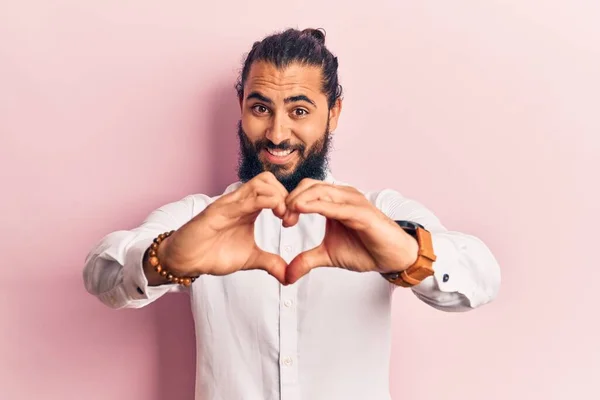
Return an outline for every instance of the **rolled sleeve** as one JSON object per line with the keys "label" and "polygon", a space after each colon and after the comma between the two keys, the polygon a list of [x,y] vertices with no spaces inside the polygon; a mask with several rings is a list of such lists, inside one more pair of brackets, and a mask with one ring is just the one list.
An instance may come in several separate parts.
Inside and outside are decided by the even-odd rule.
{"label": "rolled sleeve", "polygon": [[168,292],[179,292],[189,290],[183,286],[176,284],[166,284],[158,286],[149,286],[143,267],[143,256],[155,237],[164,232],[177,229],[206,207],[211,199],[203,195],[196,195],[187,197],[177,202],[170,203],[152,212],[141,225],[131,230],[123,230],[110,233],[99,241],[86,258],[83,274],[84,282],[87,291],[92,294],[109,307],[117,309],[124,308],[139,308],[151,303]]}
{"label": "rolled sleeve", "polygon": [[494,299],[499,289],[500,279],[498,266],[495,259],[487,247],[476,237],[454,232],[438,233],[432,234],[433,249],[438,259],[433,263],[434,275],[412,288],[415,295],[431,306],[449,311],[465,311],[488,303]]}
{"label": "rolled sleeve", "polygon": [[411,288],[414,294],[421,300],[432,307],[445,311],[466,311],[479,307],[492,301],[498,294],[501,279],[499,266],[494,256],[486,244],[477,237],[460,232],[450,231],[444,227],[436,216],[428,209],[418,202],[405,198],[396,191],[387,189],[374,196],[375,204],[389,217],[395,220],[406,220],[421,224],[431,232],[433,248],[437,258],[433,265],[434,275],[427,278],[417,285]]}
{"label": "rolled sleeve", "polygon": [[166,293],[180,287],[178,284],[166,284],[158,286],[149,286],[148,281],[143,268],[143,258],[146,251],[153,241],[153,238],[145,238],[134,243],[128,250],[126,254],[123,281],[123,287],[127,297],[135,301],[140,300],[147,302],[152,302]]}

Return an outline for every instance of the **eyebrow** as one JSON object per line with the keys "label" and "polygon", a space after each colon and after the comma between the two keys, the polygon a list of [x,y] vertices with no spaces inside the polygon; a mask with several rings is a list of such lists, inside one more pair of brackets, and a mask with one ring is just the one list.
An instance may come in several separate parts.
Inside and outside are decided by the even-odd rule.
{"label": "eyebrow", "polygon": [[[307,102],[311,104],[315,107],[317,107],[315,102],[305,95],[294,95],[296,96],[291,96],[284,99],[284,103],[288,104],[289,103],[298,102],[302,101]],[[273,104],[273,101],[269,98],[257,92],[252,92],[247,96],[246,100],[255,99],[259,100],[268,104]]]}

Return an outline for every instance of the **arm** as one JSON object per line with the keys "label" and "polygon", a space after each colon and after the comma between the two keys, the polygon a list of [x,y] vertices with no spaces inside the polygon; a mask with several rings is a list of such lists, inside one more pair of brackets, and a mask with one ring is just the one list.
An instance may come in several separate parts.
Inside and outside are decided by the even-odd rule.
{"label": "arm", "polygon": [[159,234],[168,231],[177,229],[206,207],[210,201],[209,197],[202,195],[186,197],[182,200],[165,205],[155,210],[145,219],[141,225],[133,229],[116,231],[105,236],[93,247],[86,258],[83,273],[84,284],[87,291],[109,307],[117,309],[124,308],[139,308],[149,304],[168,292],[177,292],[185,290],[183,286],[174,284],[166,284],[145,261],[145,253],[155,237]]}
{"label": "arm", "polygon": [[421,300],[433,307],[445,311],[467,311],[488,303],[496,297],[500,286],[500,268],[495,258],[488,247],[479,238],[466,234],[447,230],[433,213],[421,204],[413,200],[405,198],[396,191],[387,189],[377,193],[374,200],[376,206],[390,218],[394,220],[407,220],[419,223],[431,232],[434,251],[438,259],[434,264],[434,274],[412,288],[413,293]]}

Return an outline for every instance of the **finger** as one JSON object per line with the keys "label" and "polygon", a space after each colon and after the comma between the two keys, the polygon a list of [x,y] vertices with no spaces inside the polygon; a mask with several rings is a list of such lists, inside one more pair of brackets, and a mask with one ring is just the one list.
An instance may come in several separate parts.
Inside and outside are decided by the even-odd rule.
{"label": "finger", "polygon": [[285,228],[291,227],[297,224],[299,220],[299,214],[298,212],[294,212],[288,209],[287,209],[283,217],[282,218],[282,226]]}
{"label": "finger", "polygon": [[259,212],[265,209],[271,209],[276,214],[283,215],[285,212],[285,205],[283,199],[277,195],[259,195],[257,196],[248,198],[242,201],[241,206],[238,204],[233,204],[232,207],[237,207],[237,213],[239,217]]}
{"label": "finger", "polygon": [[267,171],[257,175],[257,179],[271,186],[277,190],[285,199],[289,194],[287,190],[283,185],[275,176],[272,172]]}
{"label": "finger", "polygon": [[329,186],[329,184],[325,184],[324,182],[317,180],[306,178],[299,183],[293,191],[289,193],[289,194],[286,198],[286,203],[288,205],[296,199],[299,195],[305,191],[310,188],[318,185]]}
{"label": "finger", "polygon": [[258,175],[260,177],[260,181],[268,185],[276,190],[281,194],[283,201],[283,205],[273,209],[274,214],[278,217],[283,220],[284,216],[286,212],[287,208],[285,204],[285,199],[290,194],[280,181],[276,178],[274,174],[270,172],[265,172]]}
{"label": "finger", "polygon": [[291,226],[295,225],[299,219],[299,214],[295,211],[290,209],[289,206],[291,204],[303,193],[312,188],[319,187],[337,187],[339,186],[326,183],[320,180],[305,178],[300,182],[292,192],[290,192],[286,199],[286,206],[288,207],[286,215],[285,214],[283,218],[284,222],[284,227]]}
{"label": "finger", "polygon": [[235,194],[234,198],[237,201],[247,197],[263,194],[271,195],[278,194],[283,198],[287,197],[287,192],[284,187],[278,186],[268,179],[269,175],[262,173],[245,183],[235,191],[227,195]]}
{"label": "finger", "polygon": [[314,190],[318,188],[322,188],[326,191],[326,188],[332,186],[321,181],[306,178],[302,180],[298,186],[287,196],[286,201],[286,205],[287,209],[286,214],[282,217],[284,227],[289,227],[295,225],[299,219],[299,215],[298,211],[293,209],[290,205],[294,204],[300,196],[310,190]]}
{"label": "finger", "polygon": [[346,203],[355,204],[359,204],[367,200],[364,196],[351,190],[346,189],[338,186],[322,184],[323,185],[313,185],[297,195],[292,199],[286,199],[287,207],[293,210],[298,203],[304,203],[316,200],[324,200],[335,203],[342,204]]}
{"label": "finger", "polygon": [[230,201],[227,205],[227,215],[233,218],[238,218],[265,209],[270,209],[281,218],[285,212],[286,208],[285,203],[285,199],[279,191],[271,185],[263,182],[256,181],[244,189],[243,193],[239,194],[234,201]]}
{"label": "finger", "polygon": [[330,185],[314,185],[297,195],[291,202],[286,199],[286,203],[288,210],[288,215],[290,212],[303,213],[309,213],[302,207],[307,203],[319,200],[324,202],[333,203],[340,205],[349,203],[352,204],[360,202],[360,199],[355,197],[352,193],[349,192]]}
{"label": "finger", "polygon": [[350,204],[340,204],[322,200],[314,200],[307,203],[299,203],[296,207],[297,210],[302,213],[317,213],[327,218],[339,221],[350,228],[357,230],[363,230],[368,228],[372,223],[373,215],[370,209],[363,206],[357,206]]}
{"label": "finger", "polygon": [[246,270],[263,270],[265,271],[277,279],[281,284],[286,284],[285,276],[287,264],[283,258],[275,254],[266,252],[258,248],[257,248],[247,264],[241,269]]}
{"label": "finger", "polygon": [[302,253],[301,253],[293,259],[287,267],[285,273],[285,280],[288,284],[292,284],[298,281],[302,277],[310,272],[312,269],[320,267],[330,267],[332,263],[324,246],[322,244],[314,248]]}
{"label": "finger", "polygon": [[276,207],[272,209],[274,215],[281,219],[283,219],[284,216],[287,210],[287,208],[284,200],[281,200]]}
{"label": "finger", "polygon": [[278,181],[276,179],[273,174],[270,174],[265,177],[266,180],[259,180],[254,183],[254,193],[257,195],[269,195],[281,198],[281,203],[276,207],[272,208],[273,212],[277,217],[282,218],[284,215],[287,208],[285,203],[285,199],[288,193],[284,186]]}

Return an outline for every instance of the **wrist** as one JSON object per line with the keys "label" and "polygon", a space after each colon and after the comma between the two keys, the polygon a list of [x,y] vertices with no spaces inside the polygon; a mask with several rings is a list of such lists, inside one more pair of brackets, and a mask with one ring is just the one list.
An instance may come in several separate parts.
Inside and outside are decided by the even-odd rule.
{"label": "wrist", "polygon": [[163,269],[167,270],[175,276],[182,276],[186,275],[190,272],[188,268],[185,268],[185,265],[181,263],[178,259],[173,257],[172,237],[167,235],[162,241],[156,250],[156,255],[159,260],[161,265]]}
{"label": "wrist", "polygon": [[402,244],[398,248],[396,252],[397,256],[397,260],[391,265],[381,266],[383,267],[380,272],[386,274],[397,272],[401,272],[407,269],[416,262],[418,257],[419,245],[416,239],[403,231],[402,234],[403,239],[400,240]]}
{"label": "wrist", "polygon": [[402,270],[398,270],[390,273],[381,273],[389,281],[400,286],[407,287],[415,286],[428,277],[434,275],[433,264],[437,258],[433,249],[431,234],[422,225],[408,221],[394,221],[417,243],[416,257],[415,257],[414,247],[407,241],[404,248],[407,252],[406,259],[413,262]]}
{"label": "wrist", "polygon": [[197,277],[193,276],[187,276],[182,274],[178,274],[175,270],[170,269],[170,263],[168,265],[169,247],[163,245],[175,231],[170,231],[158,235],[148,249],[148,263],[150,267],[154,269],[155,272],[170,283],[183,284],[181,285],[189,286],[194,282]]}
{"label": "wrist", "polygon": [[156,271],[154,267],[150,264],[149,259],[149,255],[150,247],[145,252],[143,258],[143,270],[147,280],[149,286],[158,286],[170,283],[166,278]]}
{"label": "wrist", "polygon": [[162,267],[171,271],[174,273],[180,272],[175,268],[174,269],[171,260],[170,262],[169,256],[170,254],[168,250],[168,247],[171,242],[171,237],[165,237],[160,244],[156,250],[156,255],[160,261]]}
{"label": "wrist", "polygon": [[406,270],[416,262],[419,254],[419,244],[417,240],[413,237],[405,232],[404,233],[406,239],[406,243],[404,247],[404,265],[402,265],[402,270]]}

